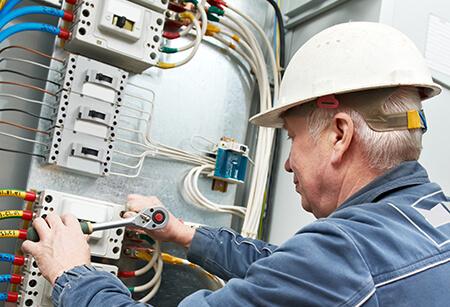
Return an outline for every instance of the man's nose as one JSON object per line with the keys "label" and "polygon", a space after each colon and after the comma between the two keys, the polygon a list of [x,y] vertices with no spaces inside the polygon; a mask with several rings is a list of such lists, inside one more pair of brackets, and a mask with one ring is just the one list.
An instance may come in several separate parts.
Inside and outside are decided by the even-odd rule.
{"label": "man's nose", "polygon": [[284,165],[286,171],[290,173],[292,172],[292,170],[290,164],[290,153],[286,160],[285,165],[285,167]]}

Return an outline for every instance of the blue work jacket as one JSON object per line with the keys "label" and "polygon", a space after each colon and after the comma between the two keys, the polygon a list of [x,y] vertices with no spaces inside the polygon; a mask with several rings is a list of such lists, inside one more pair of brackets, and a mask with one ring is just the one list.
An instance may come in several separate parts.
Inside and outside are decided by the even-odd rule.
{"label": "blue work jacket", "polygon": [[[227,228],[216,229],[204,227],[198,229],[188,251],[188,259],[229,282],[223,288],[214,292],[202,290],[190,295],[181,302],[179,306],[389,306],[450,306],[450,200],[438,185],[430,182],[424,168],[418,162],[405,162],[379,177],[349,198],[328,217],[316,221],[298,231],[293,237],[279,247],[256,240],[247,239]],[[53,291],[54,306],[145,306],[132,300],[126,287],[111,273],[97,271],[89,266],[80,266],[59,277]]]}

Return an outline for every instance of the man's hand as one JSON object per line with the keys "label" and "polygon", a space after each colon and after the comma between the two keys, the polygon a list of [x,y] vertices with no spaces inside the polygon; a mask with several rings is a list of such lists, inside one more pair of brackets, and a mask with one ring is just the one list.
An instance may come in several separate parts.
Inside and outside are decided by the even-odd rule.
{"label": "man's hand", "polygon": [[[185,225],[177,219],[169,212],[169,219],[168,223],[164,228],[156,230],[148,231],[149,236],[156,240],[165,241],[169,241],[187,249],[189,246],[195,233],[195,229]],[[135,194],[131,194],[127,196],[127,211],[123,216],[124,218],[131,217],[145,208],[155,206],[164,206],[156,197],[146,197]]]}
{"label": "man's hand", "polygon": [[65,272],[79,265],[90,264],[90,253],[87,238],[82,232],[79,222],[75,216],[71,214],[64,215],[60,217],[53,213],[49,213],[45,220],[41,218],[37,218],[33,223],[33,225],[40,237],[40,242],[25,241],[22,245],[22,250],[26,253],[30,253],[34,258],[43,276],[54,286],[56,278],[60,276]]}

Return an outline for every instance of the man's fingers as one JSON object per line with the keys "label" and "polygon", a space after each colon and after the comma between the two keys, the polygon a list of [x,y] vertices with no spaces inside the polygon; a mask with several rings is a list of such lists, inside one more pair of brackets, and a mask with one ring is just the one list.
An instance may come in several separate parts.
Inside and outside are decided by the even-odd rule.
{"label": "man's fingers", "polygon": [[36,218],[33,222],[33,226],[35,229],[40,238],[41,239],[45,238],[49,232],[50,231],[50,227],[47,223],[43,218],[39,217],[40,218]]}
{"label": "man's fingers", "polygon": [[136,212],[128,211],[123,214],[123,218],[128,218],[133,216],[136,215]]}
{"label": "man's fingers", "polygon": [[58,215],[54,213],[51,213],[46,216],[45,221],[49,226],[51,228],[55,228],[59,227],[63,225],[63,223]]}
{"label": "man's fingers", "polygon": [[77,218],[72,214],[65,214],[60,217],[63,224],[69,227],[73,228],[78,227],[79,229],[80,225],[79,227],[80,224]]}
{"label": "man's fingers", "polygon": [[127,201],[133,200],[134,199],[141,198],[144,196],[137,194],[129,194],[127,197]]}
{"label": "man's fingers", "polygon": [[27,253],[34,254],[35,251],[37,247],[37,243],[27,240],[22,243],[22,247],[21,248],[24,253]]}

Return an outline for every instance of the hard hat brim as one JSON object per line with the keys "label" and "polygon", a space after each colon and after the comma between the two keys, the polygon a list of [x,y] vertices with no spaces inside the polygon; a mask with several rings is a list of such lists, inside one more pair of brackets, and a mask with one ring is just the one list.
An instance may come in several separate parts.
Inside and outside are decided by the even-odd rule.
{"label": "hard hat brim", "polygon": [[[284,122],[281,116],[288,110],[292,108],[300,105],[314,100],[326,95],[333,94],[337,95],[346,93],[355,92],[355,90],[348,90],[350,91],[345,91],[333,93],[326,93],[323,95],[304,100],[285,103],[277,107],[272,108],[264,112],[257,114],[250,118],[250,123],[258,126],[276,128],[283,128]],[[411,87],[415,87],[423,89],[424,94],[422,98],[423,100],[431,98],[439,94],[443,89],[437,84],[432,84],[402,85],[400,84],[396,86],[389,85],[385,86],[373,87],[361,89],[357,89],[362,91],[379,88],[398,87],[404,86]]]}

